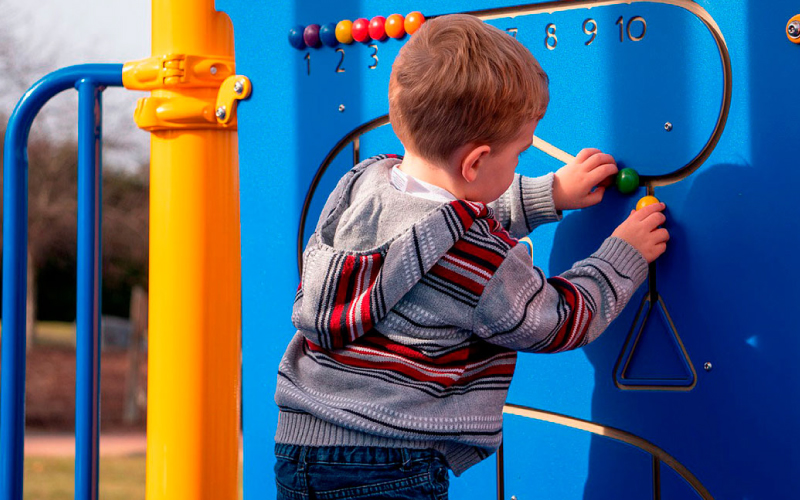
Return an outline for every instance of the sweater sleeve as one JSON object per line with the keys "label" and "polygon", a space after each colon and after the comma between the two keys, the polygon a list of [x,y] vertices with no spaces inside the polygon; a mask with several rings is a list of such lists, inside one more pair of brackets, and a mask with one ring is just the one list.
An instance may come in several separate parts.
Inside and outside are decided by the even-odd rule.
{"label": "sweater sleeve", "polygon": [[520,238],[529,234],[538,226],[548,222],[561,220],[561,212],[557,211],[554,204],[552,190],[554,173],[550,173],[541,177],[527,177],[516,174],[511,186],[499,199],[489,204],[494,213],[494,217],[514,238]]}
{"label": "sweater sleeve", "polygon": [[596,339],[621,312],[635,291],[645,280],[648,270],[647,263],[639,252],[622,239],[608,237],[599,250],[561,275],[546,280],[543,271],[531,265],[530,258],[520,244],[513,248],[487,285],[474,312],[473,331],[488,342],[519,351],[538,352],[560,352],[581,347]]}

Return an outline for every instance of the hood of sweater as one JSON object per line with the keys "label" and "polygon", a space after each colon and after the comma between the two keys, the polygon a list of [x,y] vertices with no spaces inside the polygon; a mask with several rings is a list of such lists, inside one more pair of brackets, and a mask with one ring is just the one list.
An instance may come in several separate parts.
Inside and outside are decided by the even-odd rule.
{"label": "hood of sweater", "polygon": [[391,185],[391,168],[401,162],[401,156],[382,155],[361,162],[342,178],[328,199],[316,229],[309,240],[303,255],[302,280],[295,299],[292,321],[308,340],[326,349],[340,348],[369,332],[468,230],[476,219],[492,217],[491,209],[484,204],[459,200],[447,203],[423,199],[400,192]]}

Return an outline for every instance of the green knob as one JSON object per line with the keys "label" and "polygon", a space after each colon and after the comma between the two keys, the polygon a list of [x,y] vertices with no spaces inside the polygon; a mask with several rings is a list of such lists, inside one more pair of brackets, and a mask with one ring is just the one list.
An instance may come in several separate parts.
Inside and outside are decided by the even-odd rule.
{"label": "green knob", "polygon": [[633,168],[622,168],[616,175],[615,183],[620,192],[626,194],[633,193],[639,186],[640,179],[638,174]]}

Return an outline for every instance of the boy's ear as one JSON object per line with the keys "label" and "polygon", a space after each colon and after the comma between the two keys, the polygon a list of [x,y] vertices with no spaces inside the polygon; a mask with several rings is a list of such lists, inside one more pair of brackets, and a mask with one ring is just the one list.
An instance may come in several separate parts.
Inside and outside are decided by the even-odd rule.
{"label": "boy's ear", "polygon": [[470,145],[462,155],[460,167],[462,176],[466,182],[470,183],[476,180],[479,170],[485,159],[491,152],[491,147],[488,145]]}

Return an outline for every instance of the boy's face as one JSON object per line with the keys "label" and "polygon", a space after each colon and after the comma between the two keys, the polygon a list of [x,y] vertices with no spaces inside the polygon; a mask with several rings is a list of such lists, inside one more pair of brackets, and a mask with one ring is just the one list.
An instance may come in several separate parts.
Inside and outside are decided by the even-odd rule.
{"label": "boy's face", "polygon": [[499,198],[510,186],[513,180],[520,155],[531,146],[533,135],[539,120],[532,120],[524,125],[520,130],[518,136],[509,143],[499,147],[493,147],[490,153],[481,159],[482,165],[478,170],[478,176],[471,186],[471,200],[489,203]]}

